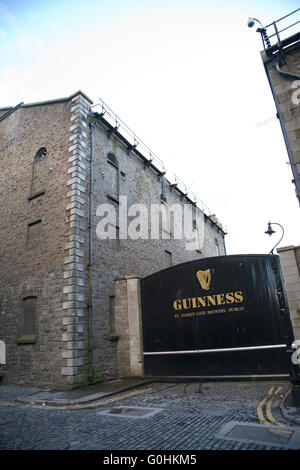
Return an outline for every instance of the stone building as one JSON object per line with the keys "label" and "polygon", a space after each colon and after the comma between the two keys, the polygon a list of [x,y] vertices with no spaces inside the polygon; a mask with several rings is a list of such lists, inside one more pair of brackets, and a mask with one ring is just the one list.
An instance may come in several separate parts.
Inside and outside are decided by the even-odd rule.
{"label": "stone building", "polygon": [[269,24],[265,27],[257,30],[262,36],[264,47],[261,55],[267,77],[276,108],[286,147],[297,199],[300,205],[300,93],[300,32],[294,32],[293,27],[298,27],[293,24],[300,18],[300,9],[298,9],[287,16]]}
{"label": "stone building", "polygon": [[[300,34],[299,30],[300,8],[256,31],[261,34],[264,47],[261,55],[265,71],[274,101],[284,140],[291,170],[292,180],[297,198],[300,206]],[[300,271],[299,246],[282,247],[277,250],[280,258],[290,312],[296,340],[300,339],[299,319],[300,311]]]}
{"label": "stone building", "polygon": [[289,307],[291,319],[296,340],[300,341],[300,245],[296,246],[289,246],[278,248],[278,252],[280,259],[281,266],[284,276],[284,281]]}
{"label": "stone building", "polygon": [[[30,104],[24,104],[0,110],[0,184],[1,188],[0,221],[1,252],[0,289],[0,340],[5,342],[7,363],[0,365],[0,375],[4,374],[4,383],[64,388],[78,386],[96,381],[121,377],[119,340],[124,332],[116,330],[114,301],[116,280],[133,274],[142,277],[171,265],[194,259],[225,254],[224,229],[215,216],[208,213],[180,184],[180,179],[170,182],[159,159],[151,155],[139,139],[127,132],[128,128],[105,106],[92,107],[92,102],[81,90],[66,98]],[[186,249],[186,239],[173,237],[172,208],[173,204],[190,208],[196,243],[193,248]],[[151,237],[136,212],[142,205],[150,215],[153,205],[158,208],[160,231]],[[109,213],[105,209],[112,210],[112,217],[106,219]],[[122,224],[122,217],[127,217],[127,225]],[[128,237],[130,222],[133,235]]]}

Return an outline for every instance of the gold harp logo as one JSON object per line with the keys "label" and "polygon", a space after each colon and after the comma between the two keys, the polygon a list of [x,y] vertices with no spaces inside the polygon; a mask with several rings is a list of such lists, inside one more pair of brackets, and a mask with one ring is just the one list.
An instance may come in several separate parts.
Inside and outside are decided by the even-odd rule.
{"label": "gold harp logo", "polygon": [[203,290],[209,290],[211,281],[211,273],[210,269],[208,269],[204,271],[199,270],[196,274],[198,280]]}

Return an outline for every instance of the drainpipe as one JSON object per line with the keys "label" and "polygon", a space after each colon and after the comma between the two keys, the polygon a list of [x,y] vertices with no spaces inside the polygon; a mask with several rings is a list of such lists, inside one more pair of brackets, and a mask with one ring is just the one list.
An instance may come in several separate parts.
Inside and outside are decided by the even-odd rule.
{"label": "drainpipe", "polygon": [[16,106],[12,108],[7,112],[0,117],[0,121],[4,120],[7,117],[22,106],[25,103],[23,102],[20,103]]}
{"label": "drainpipe", "polygon": [[88,301],[87,305],[88,313],[88,380],[92,383],[94,374],[93,361],[93,325],[94,321],[93,314],[93,302],[92,279],[93,246],[92,245],[93,240],[92,238],[93,220],[92,216],[93,198],[93,160],[94,138],[94,130],[95,126],[92,122],[90,123],[91,137],[90,164],[89,185],[89,206],[88,229],[89,238],[88,251]]}
{"label": "drainpipe", "polygon": [[[272,93],[276,108],[277,112],[277,116],[279,120],[284,139],[289,159],[292,171],[293,177],[293,182],[295,185],[296,196],[300,206],[300,180],[293,154],[290,144],[289,140],[282,115],[280,109],[278,100],[271,80],[270,75],[268,68],[268,63],[265,63],[265,69],[266,73]],[[289,74],[289,78],[293,77],[294,79],[298,75]],[[287,74],[285,71],[284,73],[286,76]],[[275,69],[279,72],[277,69],[278,67]]]}
{"label": "drainpipe", "polygon": [[280,69],[279,62],[279,58],[275,58],[273,61],[273,65],[276,71],[281,75],[286,78],[291,78],[295,80],[300,80],[300,76],[293,73],[287,72]]}

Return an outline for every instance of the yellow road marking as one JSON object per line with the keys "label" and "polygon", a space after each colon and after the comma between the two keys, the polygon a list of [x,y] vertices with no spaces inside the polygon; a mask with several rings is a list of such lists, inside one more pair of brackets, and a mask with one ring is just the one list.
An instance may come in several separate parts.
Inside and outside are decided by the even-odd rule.
{"label": "yellow road marking", "polygon": [[[271,412],[273,402],[276,397],[280,392],[282,389],[282,387],[277,387],[277,388],[273,386],[269,390],[267,394],[259,404],[257,408],[257,415],[259,420],[261,424],[266,424],[268,425],[273,424],[284,427],[285,425],[284,424],[277,421],[273,416],[272,411]],[[282,431],[284,430],[280,431],[275,431],[273,432],[280,433],[288,433],[288,431]],[[265,405],[266,418],[264,417],[263,408]]]}
{"label": "yellow road marking", "polygon": [[263,407],[269,399],[273,393],[274,387],[271,387],[267,394],[259,404],[257,408],[257,415],[259,420],[261,424],[270,424],[264,417],[263,411]]}
{"label": "yellow road marking", "polygon": [[269,400],[266,405],[266,414],[268,421],[272,423],[273,424],[281,426],[285,426],[284,424],[280,423],[273,417],[271,409],[275,398],[279,394],[282,389],[282,387],[277,387],[277,388],[274,392],[272,397]]}
{"label": "yellow road marking", "polygon": [[144,389],[138,390],[116,397],[109,399],[91,403],[79,405],[56,406],[46,405],[31,405],[31,407],[35,408],[44,409],[75,410],[86,409],[104,405],[110,403],[117,401],[134,396],[141,393],[152,390],[152,388],[146,388]]}

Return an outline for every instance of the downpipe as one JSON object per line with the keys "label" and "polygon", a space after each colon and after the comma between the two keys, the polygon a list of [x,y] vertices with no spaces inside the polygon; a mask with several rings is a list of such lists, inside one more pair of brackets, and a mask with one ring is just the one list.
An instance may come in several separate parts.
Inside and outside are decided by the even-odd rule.
{"label": "downpipe", "polygon": [[278,74],[286,78],[290,78],[296,80],[300,80],[300,76],[299,75],[284,71],[280,68],[279,63],[279,59],[277,58],[276,57],[273,61],[273,65]]}
{"label": "downpipe", "polygon": [[93,302],[93,295],[92,282],[93,278],[92,274],[93,256],[93,245],[92,247],[93,240],[92,236],[93,224],[92,212],[93,202],[92,198],[93,196],[93,162],[94,140],[94,130],[95,126],[91,121],[90,125],[91,137],[90,164],[89,181],[89,205],[88,228],[89,239],[88,244],[88,300],[87,304],[88,316],[88,378],[89,382],[92,382],[94,377],[94,365],[93,342],[94,307]]}

